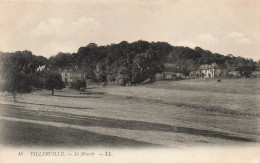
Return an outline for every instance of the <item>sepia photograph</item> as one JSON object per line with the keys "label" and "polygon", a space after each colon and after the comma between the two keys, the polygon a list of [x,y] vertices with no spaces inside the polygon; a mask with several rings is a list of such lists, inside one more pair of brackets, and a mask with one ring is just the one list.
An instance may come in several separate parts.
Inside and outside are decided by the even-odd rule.
{"label": "sepia photograph", "polygon": [[259,129],[260,93],[260,0],[85,0],[0,0],[0,162],[146,162],[231,162],[238,163],[247,162],[260,163],[260,133]]}

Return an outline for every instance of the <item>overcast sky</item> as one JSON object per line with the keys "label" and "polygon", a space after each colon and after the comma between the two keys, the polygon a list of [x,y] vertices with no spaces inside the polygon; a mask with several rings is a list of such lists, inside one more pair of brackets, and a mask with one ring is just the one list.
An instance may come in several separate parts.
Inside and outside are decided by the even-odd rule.
{"label": "overcast sky", "polygon": [[10,1],[0,0],[0,51],[9,52],[28,49],[36,55],[42,55],[48,57],[59,52],[77,52],[78,48],[93,42],[99,45],[105,45],[113,43],[118,43],[124,40],[131,42],[139,40],[156,41],[164,41],[176,46],[187,46],[193,48],[197,46],[215,53],[220,53],[225,55],[230,54],[247,58],[260,59],[260,14],[260,1],[256,0],[139,0],[107,0],[83,1],[63,1],[59,0],[53,1],[20,1],[12,0]]}

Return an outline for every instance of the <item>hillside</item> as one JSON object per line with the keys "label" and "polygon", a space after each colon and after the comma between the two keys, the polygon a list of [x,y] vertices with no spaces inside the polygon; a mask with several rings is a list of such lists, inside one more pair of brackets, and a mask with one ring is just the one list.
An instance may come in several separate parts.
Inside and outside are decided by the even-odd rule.
{"label": "hillside", "polygon": [[80,47],[77,52],[72,54],[68,53],[58,53],[57,55],[53,56],[48,59],[41,56],[35,56],[29,51],[19,51],[12,53],[1,53],[1,60],[5,60],[6,56],[12,56],[17,62],[17,66],[19,66],[21,70],[27,73],[36,73],[36,68],[41,65],[46,65],[51,70],[55,71],[73,68],[77,68],[82,70],[86,73],[86,77],[93,82],[101,82],[116,83],[124,86],[127,83],[138,84],[149,78],[152,82],[156,73],[160,73],[165,71],[169,71],[183,74],[184,76],[188,76],[190,72],[196,69],[203,64],[209,64],[216,63],[220,68],[242,72],[248,71],[250,73],[259,68],[260,62],[256,62],[251,59],[247,59],[240,57],[236,57],[230,54],[226,56],[217,53],[213,53],[208,50],[205,50],[199,47],[192,49],[187,47],[177,46],[173,46],[165,42],[149,42],[140,40],[135,42],[130,43],[123,41],[118,44],[113,44],[105,46],[99,46],[94,43],[91,43],[84,47]]}
{"label": "hillside", "polygon": [[[201,64],[207,64],[216,63],[219,67],[232,70],[247,70],[254,71],[257,67],[257,63],[251,59],[247,59],[240,57],[235,57],[230,54],[226,56],[217,53],[213,53],[207,50],[197,47],[193,49],[186,47],[173,46],[165,42],[149,42],[141,40],[131,43],[124,41],[118,44],[113,44],[105,46],[97,46],[94,42],[84,47],[80,47],[77,53],[70,54],[66,53],[60,53],[50,58],[48,63],[55,69],[62,68],[66,68],[76,66],[86,71],[87,77],[93,81],[98,82],[115,82],[121,84],[130,83],[137,84],[149,78],[153,79],[155,74],[165,71],[169,71],[181,73],[186,76],[188,76],[190,71],[197,69]],[[172,65],[170,68],[164,65]]]}

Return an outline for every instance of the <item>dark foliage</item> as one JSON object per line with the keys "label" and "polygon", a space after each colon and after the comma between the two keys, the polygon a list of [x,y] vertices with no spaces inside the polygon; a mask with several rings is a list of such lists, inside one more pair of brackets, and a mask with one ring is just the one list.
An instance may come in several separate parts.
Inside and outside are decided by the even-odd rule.
{"label": "dark foliage", "polygon": [[54,89],[59,90],[63,89],[64,87],[65,89],[65,83],[62,81],[61,74],[57,72],[56,72],[47,71],[43,73],[43,77],[44,85],[45,88],[52,91],[52,95],[54,95]]}
{"label": "dark foliage", "polygon": [[86,81],[84,80],[78,80],[76,81],[72,83],[71,83],[70,87],[71,89],[75,89],[76,90],[80,92],[78,93],[85,92],[86,85]]}
{"label": "dark foliage", "polygon": [[[141,40],[131,43],[124,41],[118,44],[113,44],[105,46],[99,46],[94,43],[91,43],[84,47],[80,47],[77,53],[67,54],[60,53],[55,56],[50,58],[49,63],[55,67],[63,68],[62,67],[76,66],[85,71],[88,79],[92,80],[92,82],[106,83],[114,83],[124,85],[127,83],[137,84],[142,82],[149,78],[153,81],[154,75],[155,73],[159,73],[165,71],[170,71],[182,73],[183,75],[188,76],[190,72],[198,68],[200,65],[205,64],[217,63],[219,67],[231,70],[239,70],[243,68],[240,72],[247,75],[250,72],[244,70],[248,68],[253,71],[256,69],[256,63],[251,59],[247,59],[240,57],[235,57],[231,54],[226,56],[217,53],[213,53],[207,50],[197,47],[193,49],[186,47],[180,47],[172,46],[165,42],[149,42]],[[171,65],[170,67],[165,66],[166,64]]]}
{"label": "dark foliage", "polygon": [[39,65],[43,65],[47,63],[47,59],[41,56],[37,56],[33,55],[30,51],[16,51],[18,52],[10,53],[0,53],[0,58],[1,64],[0,62],[1,78],[2,78],[1,85],[1,89],[2,91],[6,91],[12,94],[15,102],[16,98],[16,94],[19,93],[24,93],[29,92],[33,90],[35,81],[36,79],[34,75],[36,74],[36,70]]}
{"label": "dark foliage", "polygon": [[[62,88],[62,84],[60,82],[61,77],[56,72],[56,76],[49,76],[41,72],[36,71],[37,67],[45,65],[52,71],[58,71],[67,68],[75,68],[82,69],[86,74],[86,78],[92,82],[105,83],[111,83],[125,85],[126,83],[137,84],[147,80],[153,81],[155,73],[160,73],[166,71],[171,71],[177,73],[181,73],[185,76],[188,76],[191,71],[195,70],[201,65],[215,63],[221,68],[231,70],[239,71],[243,75],[248,77],[252,71],[260,70],[260,62],[255,62],[251,59],[247,59],[240,57],[236,57],[231,54],[225,56],[217,53],[213,53],[207,50],[197,47],[193,49],[187,47],[177,46],[173,46],[165,42],[149,42],[140,40],[132,43],[130,43],[123,41],[118,44],[113,44],[105,46],[99,46],[95,43],[91,43],[84,47],[80,47],[77,52],[72,54],[68,53],[60,53],[47,59],[41,56],[35,56],[29,51],[19,51],[12,53],[4,53],[0,52],[1,68],[4,81],[16,81],[11,76],[21,77],[21,80],[25,81],[30,86],[22,86],[24,90],[15,90],[15,92],[24,92],[29,91],[34,88],[41,89],[45,87],[51,89],[58,89]],[[53,77],[54,78],[49,80],[57,80],[58,85],[57,87],[53,86],[50,81],[50,86],[46,86],[46,77]],[[7,90],[6,85],[4,90]]]}

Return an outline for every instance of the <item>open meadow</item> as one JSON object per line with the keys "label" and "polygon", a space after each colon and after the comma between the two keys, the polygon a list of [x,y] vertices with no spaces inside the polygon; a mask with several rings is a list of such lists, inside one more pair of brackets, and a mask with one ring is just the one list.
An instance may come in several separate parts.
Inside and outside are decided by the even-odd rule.
{"label": "open meadow", "polygon": [[16,103],[12,102],[11,96],[1,93],[0,100],[1,104],[0,109],[1,132],[0,143],[9,146],[40,146],[83,147],[87,146],[116,147],[171,147],[221,145],[255,145],[259,140],[259,131],[260,85],[260,79],[242,79],[222,79],[221,83],[217,82],[216,79],[201,79],[174,81],[160,81],[150,84],[126,87],[93,85],[88,86],[86,92],[81,94],[73,90],[66,88],[61,91],[56,91],[54,96],[51,96],[51,92],[46,90],[33,92],[28,94],[19,95]]}

